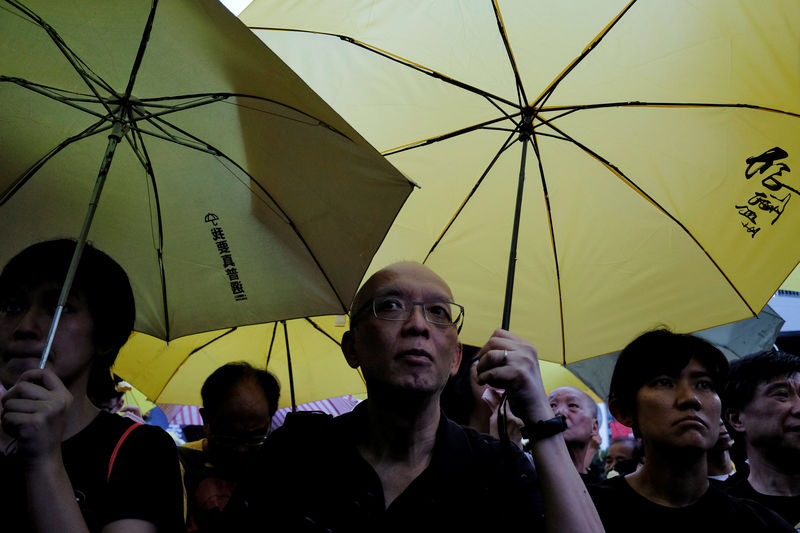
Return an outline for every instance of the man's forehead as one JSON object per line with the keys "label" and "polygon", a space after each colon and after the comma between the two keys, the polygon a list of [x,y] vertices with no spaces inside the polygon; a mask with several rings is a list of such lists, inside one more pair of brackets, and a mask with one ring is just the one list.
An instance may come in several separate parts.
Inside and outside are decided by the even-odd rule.
{"label": "man's forehead", "polygon": [[614,442],[609,445],[609,452],[613,446],[617,452],[621,448],[629,452],[633,450],[634,446],[634,441],[629,439],[625,439],[627,440],[622,440]]}
{"label": "man's forehead", "polygon": [[444,280],[423,264],[407,262],[409,263],[397,263],[389,266],[375,273],[362,288],[360,300],[364,301],[378,295],[396,294],[404,296],[417,294],[427,299],[434,298],[452,299],[452,292]]}
{"label": "man's forehead", "polygon": [[682,374],[694,379],[700,378],[704,377],[713,378],[713,373],[707,364],[699,359],[695,356],[692,356],[683,367],[680,368],[676,367],[671,369],[667,369],[657,375],[664,375],[678,380]]}
{"label": "man's forehead", "polygon": [[798,387],[800,384],[800,373],[796,372],[786,375],[780,375],[760,381],[757,386],[756,390],[761,391],[777,386],[781,386],[785,385]]}
{"label": "man's forehead", "polygon": [[587,411],[595,412],[597,407],[593,399],[586,393],[578,389],[570,387],[563,387],[554,390],[550,393],[549,400],[553,401],[557,399],[569,402],[574,402],[580,405]]}
{"label": "man's forehead", "polygon": [[583,393],[577,389],[567,388],[559,388],[554,390],[550,394],[550,399],[561,399],[577,401],[583,401]]}

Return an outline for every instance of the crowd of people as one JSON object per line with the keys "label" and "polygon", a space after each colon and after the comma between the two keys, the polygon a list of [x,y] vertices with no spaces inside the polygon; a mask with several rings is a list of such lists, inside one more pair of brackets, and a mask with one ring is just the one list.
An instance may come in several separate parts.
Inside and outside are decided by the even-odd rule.
{"label": "crowd of people", "polygon": [[349,413],[335,417],[319,413],[294,413],[272,434],[270,421],[277,407],[280,385],[270,373],[238,362],[217,369],[202,386],[204,438],[177,448],[165,431],[112,413],[119,401],[108,385],[115,357],[132,330],[136,309],[126,273],[109,256],[87,244],[44,369],[38,367],[75,242],[60,240],[35,244],[14,257],[0,272],[0,491],[2,532],[242,532],[545,531],[553,532],[700,531],[792,532],[800,529],[800,358],[775,349],[730,363],[715,346],[697,337],[658,329],[641,334],[621,352],[612,375],[608,406],[616,420],[632,429],[632,436],[613,439],[600,463],[597,406],[588,394],[567,386],[545,393],[534,345],[508,331],[497,329],[482,347],[463,347],[458,338],[465,314],[446,282],[426,266],[410,262],[392,264],[372,275],[360,288],[351,306],[350,327],[341,340],[344,363],[361,370],[369,397]]}

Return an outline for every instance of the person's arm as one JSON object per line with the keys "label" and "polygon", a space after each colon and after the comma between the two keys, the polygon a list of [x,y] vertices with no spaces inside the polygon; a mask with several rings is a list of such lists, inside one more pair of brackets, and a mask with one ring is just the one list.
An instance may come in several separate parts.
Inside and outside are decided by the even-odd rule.
{"label": "person's arm", "polygon": [[25,486],[19,489],[24,490],[28,504],[27,515],[33,531],[45,533],[56,531],[66,531],[80,533],[89,531],[79,508],[61,456],[61,443],[66,413],[72,402],[72,396],[57,376],[49,370],[30,370],[22,374],[17,384],[8,390],[3,397],[2,427],[7,434],[15,439],[16,455],[23,467]]}
{"label": "person's arm", "polygon": [[102,533],[157,533],[157,529],[155,525],[147,521],[135,519],[127,519],[123,520],[120,520],[110,523],[103,527]]}
{"label": "person's arm", "polygon": [[[507,391],[511,409],[527,425],[554,417],[541,378],[536,350],[529,342],[505,330],[497,330],[479,352],[478,381]],[[532,443],[533,456],[543,495],[546,529],[552,533],[569,531],[574,533],[603,532],[604,528],[586,488],[575,468],[561,433]]]}
{"label": "person's arm", "polygon": [[[2,426],[5,433],[15,439],[16,455],[23,467],[25,486],[20,488],[25,492],[28,509],[26,514],[32,531],[46,533],[57,531],[67,531],[71,533],[90,533],[75,497],[75,493],[65,468],[61,453],[61,447],[66,415],[73,400],[72,395],[51,370],[37,370],[25,371],[16,385],[3,396]],[[107,525],[103,530],[104,533],[156,533],[155,525],[139,520],[121,520]]]}

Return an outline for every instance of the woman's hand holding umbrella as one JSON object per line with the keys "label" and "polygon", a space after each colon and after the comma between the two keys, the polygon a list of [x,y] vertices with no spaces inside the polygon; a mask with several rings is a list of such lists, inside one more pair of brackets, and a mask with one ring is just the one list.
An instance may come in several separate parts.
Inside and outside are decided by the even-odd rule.
{"label": "woman's hand holding umbrella", "polygon": [[50,465],[61,464],[61,445],[64,426],[65,414],[72,404],[72,395],[57,376],[50,370],[35,369],[24,372],[17,383],[6,392],[2,399],[2,431],[15,441],[16,453],[27,469],[46,468]]}

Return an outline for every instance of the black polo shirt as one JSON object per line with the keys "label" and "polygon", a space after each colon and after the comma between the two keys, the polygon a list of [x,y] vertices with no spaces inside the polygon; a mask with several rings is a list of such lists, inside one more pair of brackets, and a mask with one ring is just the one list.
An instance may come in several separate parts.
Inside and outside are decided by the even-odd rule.
{"label": "black polo shirt", "polygon": [[411,531],[510,531],[523,526],[526,531],[542,531],[542,508],[534,470],[530,462],[515,446],[503,447],[498,440],[451,422],[442,413],[430,465],[385,509],[381,481],[374,469],[357,453],[355,436],[364,431],[367,420],[367,402],[362,402],[353,412],[333,419],[325,415],[299,413],[268,439],[256,468],[249,479],[240,485],[229,506],[232,519],[242,531],[406,532]]}

